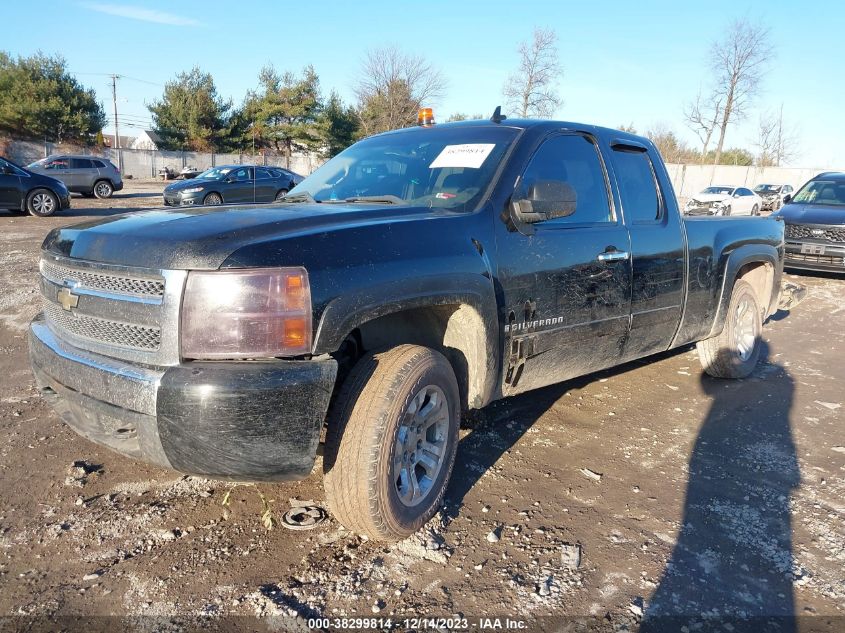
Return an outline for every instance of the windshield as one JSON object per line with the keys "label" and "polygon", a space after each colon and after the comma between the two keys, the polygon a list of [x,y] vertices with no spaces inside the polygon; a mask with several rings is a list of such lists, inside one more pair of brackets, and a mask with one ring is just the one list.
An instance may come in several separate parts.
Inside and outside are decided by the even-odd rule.
{"label": "windshield", "polygon": [[778,193],[782,186],[780,185],[761,184],[755,187],[754,191],[760,193]]}
{"label": "windshield", "polygon": [[709,187],[702,191],[702,194],[712,194],[727,195],[731,195],[733,191],[733,188],[725,187]]}
{"label": "windshield", "polygon": [[199,179],[209,179],[216,180],[221,178],[233,170],[231,167],[214,167],[216,168],[211,168],[199,174],[196,178]]}
{"label": "windshield", "polygon": [[320,202],[368,202],[433,207],[460,210],[472,210],[479,204],[505,152],[518,134],[518,130],[506,127],[442,126],[444,127],[413,128],[377,136],[360,141],[329,161],[291,190],[286,198],[293,199],[298,195]]}
{"label": "windshield", "polygon": [[845,181],[824,181],[817,180],[808,182],[794,197],[792,202],[806,204],[830,205],[845,206]]}

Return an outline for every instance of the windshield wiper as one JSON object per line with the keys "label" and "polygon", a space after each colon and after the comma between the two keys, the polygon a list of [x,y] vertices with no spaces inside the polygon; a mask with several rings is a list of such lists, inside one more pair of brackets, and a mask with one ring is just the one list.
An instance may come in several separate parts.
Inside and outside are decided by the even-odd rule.
{"label": "windshield wiper", "polygon": [[321,202],[315,199],[314,199],[312,195],[308,192],[303,192],[292,195],[287,195],[278,200],[278,202],[289,203],[307,202],[308,203],[317,203]]}
{"label": "windshield wiper", "polygon": [[378,195],[376,196],[358,196],[346,198],[341,202],[350,203],[365,203],[388,204],[401,204],[405,201],[403,199],[393,195]]}

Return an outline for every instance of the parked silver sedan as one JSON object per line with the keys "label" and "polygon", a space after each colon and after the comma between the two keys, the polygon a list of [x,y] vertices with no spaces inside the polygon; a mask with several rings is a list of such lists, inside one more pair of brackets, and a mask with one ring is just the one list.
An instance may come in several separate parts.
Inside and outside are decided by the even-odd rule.
{"label": "parked silver sedan", "polygon": [[120,191],[123,187],[122,177],[117,167],[107,159],[95,156],[75,155],[52,155],[26,166],[31,171],[47,175],[63,182],[69,191],[99,198],[110,198],[115,191]]}

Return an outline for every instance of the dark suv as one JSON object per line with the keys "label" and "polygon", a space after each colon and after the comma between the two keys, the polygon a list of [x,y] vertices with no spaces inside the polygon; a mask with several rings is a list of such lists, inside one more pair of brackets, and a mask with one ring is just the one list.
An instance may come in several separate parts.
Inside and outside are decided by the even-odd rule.
{"label": "dark suv", "polygon": [[110,198],[114,191],[120,191],[123,187],[122,177],[117,167],[106,158],[80,155],[53,155],[28,165],[28,169],[34,172],[48,175],[63,182],[71,192],[79,193],[85,196],[94,196],[101,199]]}
{"label": "dark suv", "polygon": [[773,215],[783,217],[785,223],[785,237],[786,243],[785,266],[790,268],[845,273],[845,173],[827,172],[818,175],[807,183],[793,196],[787,196],[783,207]]}

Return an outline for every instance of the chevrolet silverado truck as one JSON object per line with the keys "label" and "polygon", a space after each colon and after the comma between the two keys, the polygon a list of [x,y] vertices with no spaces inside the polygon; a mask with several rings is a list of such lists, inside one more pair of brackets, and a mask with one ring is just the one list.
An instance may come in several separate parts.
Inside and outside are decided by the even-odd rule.
{"label": "chevrolet silverado truck", "polygon": [[784,254],[784,223],[766,218],[683,218],[658,151],[649,140],[615,130],[567,122],[507,120],[497,111],[490,120],[419,126],[370,137],[339,153],[274,205],[196,207],[128,213],[52,231],[44,241],[39,265],[43,311],[30,325],[31,363],[41,392],[77,433],[126,455],[185,473],[228,480],[282,480],[308,477],[322,444],[325,493],[330,510],[345,527],[375,539],[394,540],[416,532],[440,507],[454,463],[462,412],[511,396],[696,342],[705,372],[724,379],[748,377],[758,361],[762,323],[776,309]]}

